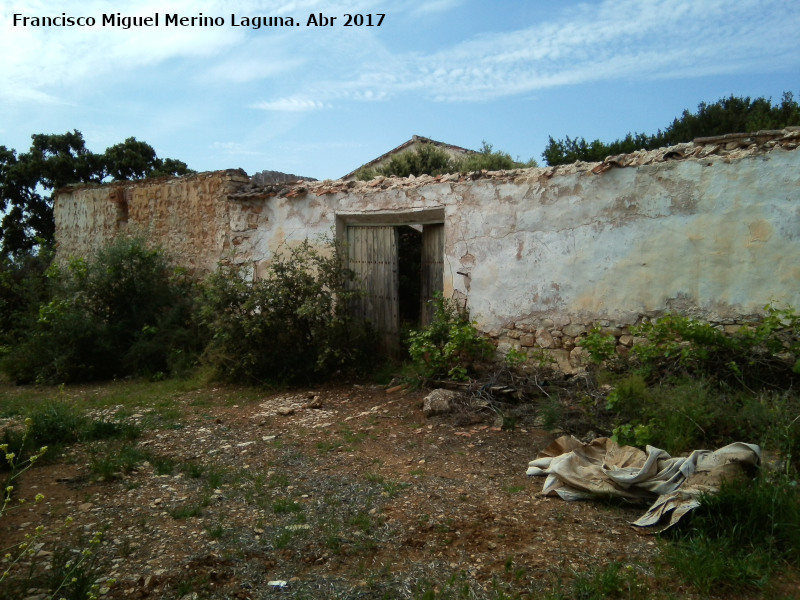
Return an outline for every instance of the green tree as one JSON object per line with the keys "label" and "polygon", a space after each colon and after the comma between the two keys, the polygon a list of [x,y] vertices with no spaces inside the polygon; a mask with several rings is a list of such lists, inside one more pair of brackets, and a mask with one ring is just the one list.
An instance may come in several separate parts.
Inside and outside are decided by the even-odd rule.
{"label": "green tree", "polygon": [[87,149],[81,132],[74,130],[63,134],[33,134],[30,151],[19,154],[14,150],[0,145],[0,212],[4,213],[0,226],[0,255],[16,260],[38,247],[50,248],[54,244],[53,193],[66,185],[76,183],[98,183],[111,178],[115,180],[135,179],[169,174],[180,175],[190,172],[185,163],[172,159],[158,159],[152,147],[131,137],[123,143],[111,147],[102,154],[93,153]]}
{"label": "green tree", "polygon": [[629,133],[623,138],[607,144],[597,139],[589,143],[583,138],[569,138],[556,140],[551,136],[542,155],[548,165],[568,164],[578,161],[601,161],[608,156],[644,149],[648,150],[690,141],[698,137],[716,136],[731,133],[749,132],[767,129],[779,129],[787,126],[800,125],[800,105],[795,101],[792,92],[784,92],[780,104],[773,104],[770,99],[729,96],[711,104],[700,103],[695,113],[686,110],[663,130],[658,130],[655,134]]}
{"label": "green tree", "polygon": [[384,164],[376,168],[360,170],[357,174],[357,180],[368,180],[378,176],[393,177],[402,177],[426,175],[437,175],[449,173],[466,172],[485,170],[503,170],[536,166],[536,161],[532,159],[525,163],[514,160],[507,152],[493,150],[492,145],[484,140],[480,151],[462,156],[452,156],[445,150],[433,144],[425,143],[413,150],[409,150],[392,157]]}
{"label": "green tree", "polygon": [[111,177],[114,181],[142,179],[167,175],[182,175],[189,172],[185,163],[172,159],[162,159],[157,157],[155,151],[149,144],[139,141],[134,137],[129,137],[123,143],[108,147],[102,157],[106,176]]}
{"label": "green tree", "polygon": [[481,150],[477,153],[467,155],[459,159],[455,159],[454,164],[457,171],[462,172],[479,171],[483,169],[493,171],[537,166],[536,160],[532,159],[525,163],[515,160],[506,152],[493,150],[493,145],[483,140]]}

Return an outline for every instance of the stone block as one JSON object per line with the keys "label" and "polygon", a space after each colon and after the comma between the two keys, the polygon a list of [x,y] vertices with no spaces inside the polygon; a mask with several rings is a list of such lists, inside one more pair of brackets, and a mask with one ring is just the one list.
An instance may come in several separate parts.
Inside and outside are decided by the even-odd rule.
{"label": "stone block", "polygon": [[547,329],[538,329],[536,332],[536,342],[540,347],[545,349],[554,347],[554,340],[551,334]]}
{"label": "stone block", "polygon": [[449,413],[453,411],[457,405],[457,402],[460,397],[459,393],[451,390],[441,389],[434,390],[425,397],[423,403],[423,414],[427,417]]}
{"label": "stone block", "polygon": [[587,329],[585,325],[578,323],[572,323],[565,326],[561,331],[566,335],[574,338],[586,333]]}
{"label": "stone block", "polygon": [[551,361],[555,363],[559,371],[565,374],[574,374],[577,372],[570,360],[570,352],[563,349],[550,349],[545,350],[545,354]]}
{"label": "stone block", "polygon": [[580,346],[575,346],[569,353],[569,358],[570,364],[574,367],[578,367],[585,366],[589,361],[589,352]]}

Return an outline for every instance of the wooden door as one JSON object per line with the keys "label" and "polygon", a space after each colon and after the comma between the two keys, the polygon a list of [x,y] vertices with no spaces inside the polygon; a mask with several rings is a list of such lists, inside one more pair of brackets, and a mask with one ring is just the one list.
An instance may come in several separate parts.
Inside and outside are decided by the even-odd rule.
{"label": "wooden door", "polygon": [[354,302],[353,310],[356,317],[371,323],[378,333],[384,350],[391,353],[397,349],[399,338],[398,248],[397,232],[394,226],[347,226],[348,267],[356,273],[356,284],[364,291],[364,295]]}
{"label": "wooden door", "polygon": [[421,325],[425,326],[431,323],[433,315],[433,306],[430,300],[434,297],[434,293],[443,291],[444,262],[443,261],[445,240],[443,224],[423,225],[421,261],[421,299],[422,305],[420,313],[421,317]]}

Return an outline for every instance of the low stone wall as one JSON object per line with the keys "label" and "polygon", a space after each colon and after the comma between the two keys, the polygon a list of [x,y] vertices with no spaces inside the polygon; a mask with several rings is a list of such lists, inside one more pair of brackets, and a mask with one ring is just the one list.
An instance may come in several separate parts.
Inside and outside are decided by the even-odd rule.
{"label": "low stone wall", "polygon": [[[543,361],[556,367],[565,374],[573,374],[583,371],[589,362],[588,351],[582,347],[582,342],[590,332],[596,331],[604,337],[614,337],[617,356],[626,356],[634,345],[644,342],[645,338],[634,336],[634,327],[643,323],[654,321],[666,313],[642,315],[631,324],[622,324],[603,319],[587,322],[575,322],[569,317],[536,319],[524,322],[509,322],[499,329],[485,332],[496,346],[499,355],[504,356],[511,350],[526,353],[529,363],[537,363]],[[723,322],[709,322],[715,327],[728,334],[734,334],[744,327],[758,321],[759,314]]]}

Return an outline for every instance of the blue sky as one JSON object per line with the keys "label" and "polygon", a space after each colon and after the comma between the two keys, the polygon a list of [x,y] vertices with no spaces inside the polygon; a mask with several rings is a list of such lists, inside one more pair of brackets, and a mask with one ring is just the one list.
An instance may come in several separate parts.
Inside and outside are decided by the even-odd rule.
{"label": "blue sky", "polygon": [[[242,167],[250,174],[268,168],[318,178],[337,178],[418,134],[476,150],[484,140],[520,159],[540,158],[549,136],[612,140],[632,131],[655,133],[683,111],[728,95],[780,98],[785,90],[800,94],[800,4],[795,0],[605,0],[582,2],[547,0],[489,1],[465,0],[351,0],[242,1],[146,0],[136,2],[0,0],[0,145],[27,151],[33,133],[61,133],[78,128],[95,153],[132,136],[151,144],[161,157],[178,158],[200,171]],[[95,27],[13,26],[13,14],[31,17],[95,17]],[[102,14],[119,13],[123,16],[160,16],[160,27],[102,27]],[[233,25],[232,14],[240,24],[245,17],[294,17],[302,26],[253,28]],[[165,14],[224,18],[224,26],[164,26]],[[386,14],[380,27],[344,27],[344,14]],[[306,27],[309,14],[338,17],[332,27]]]}

